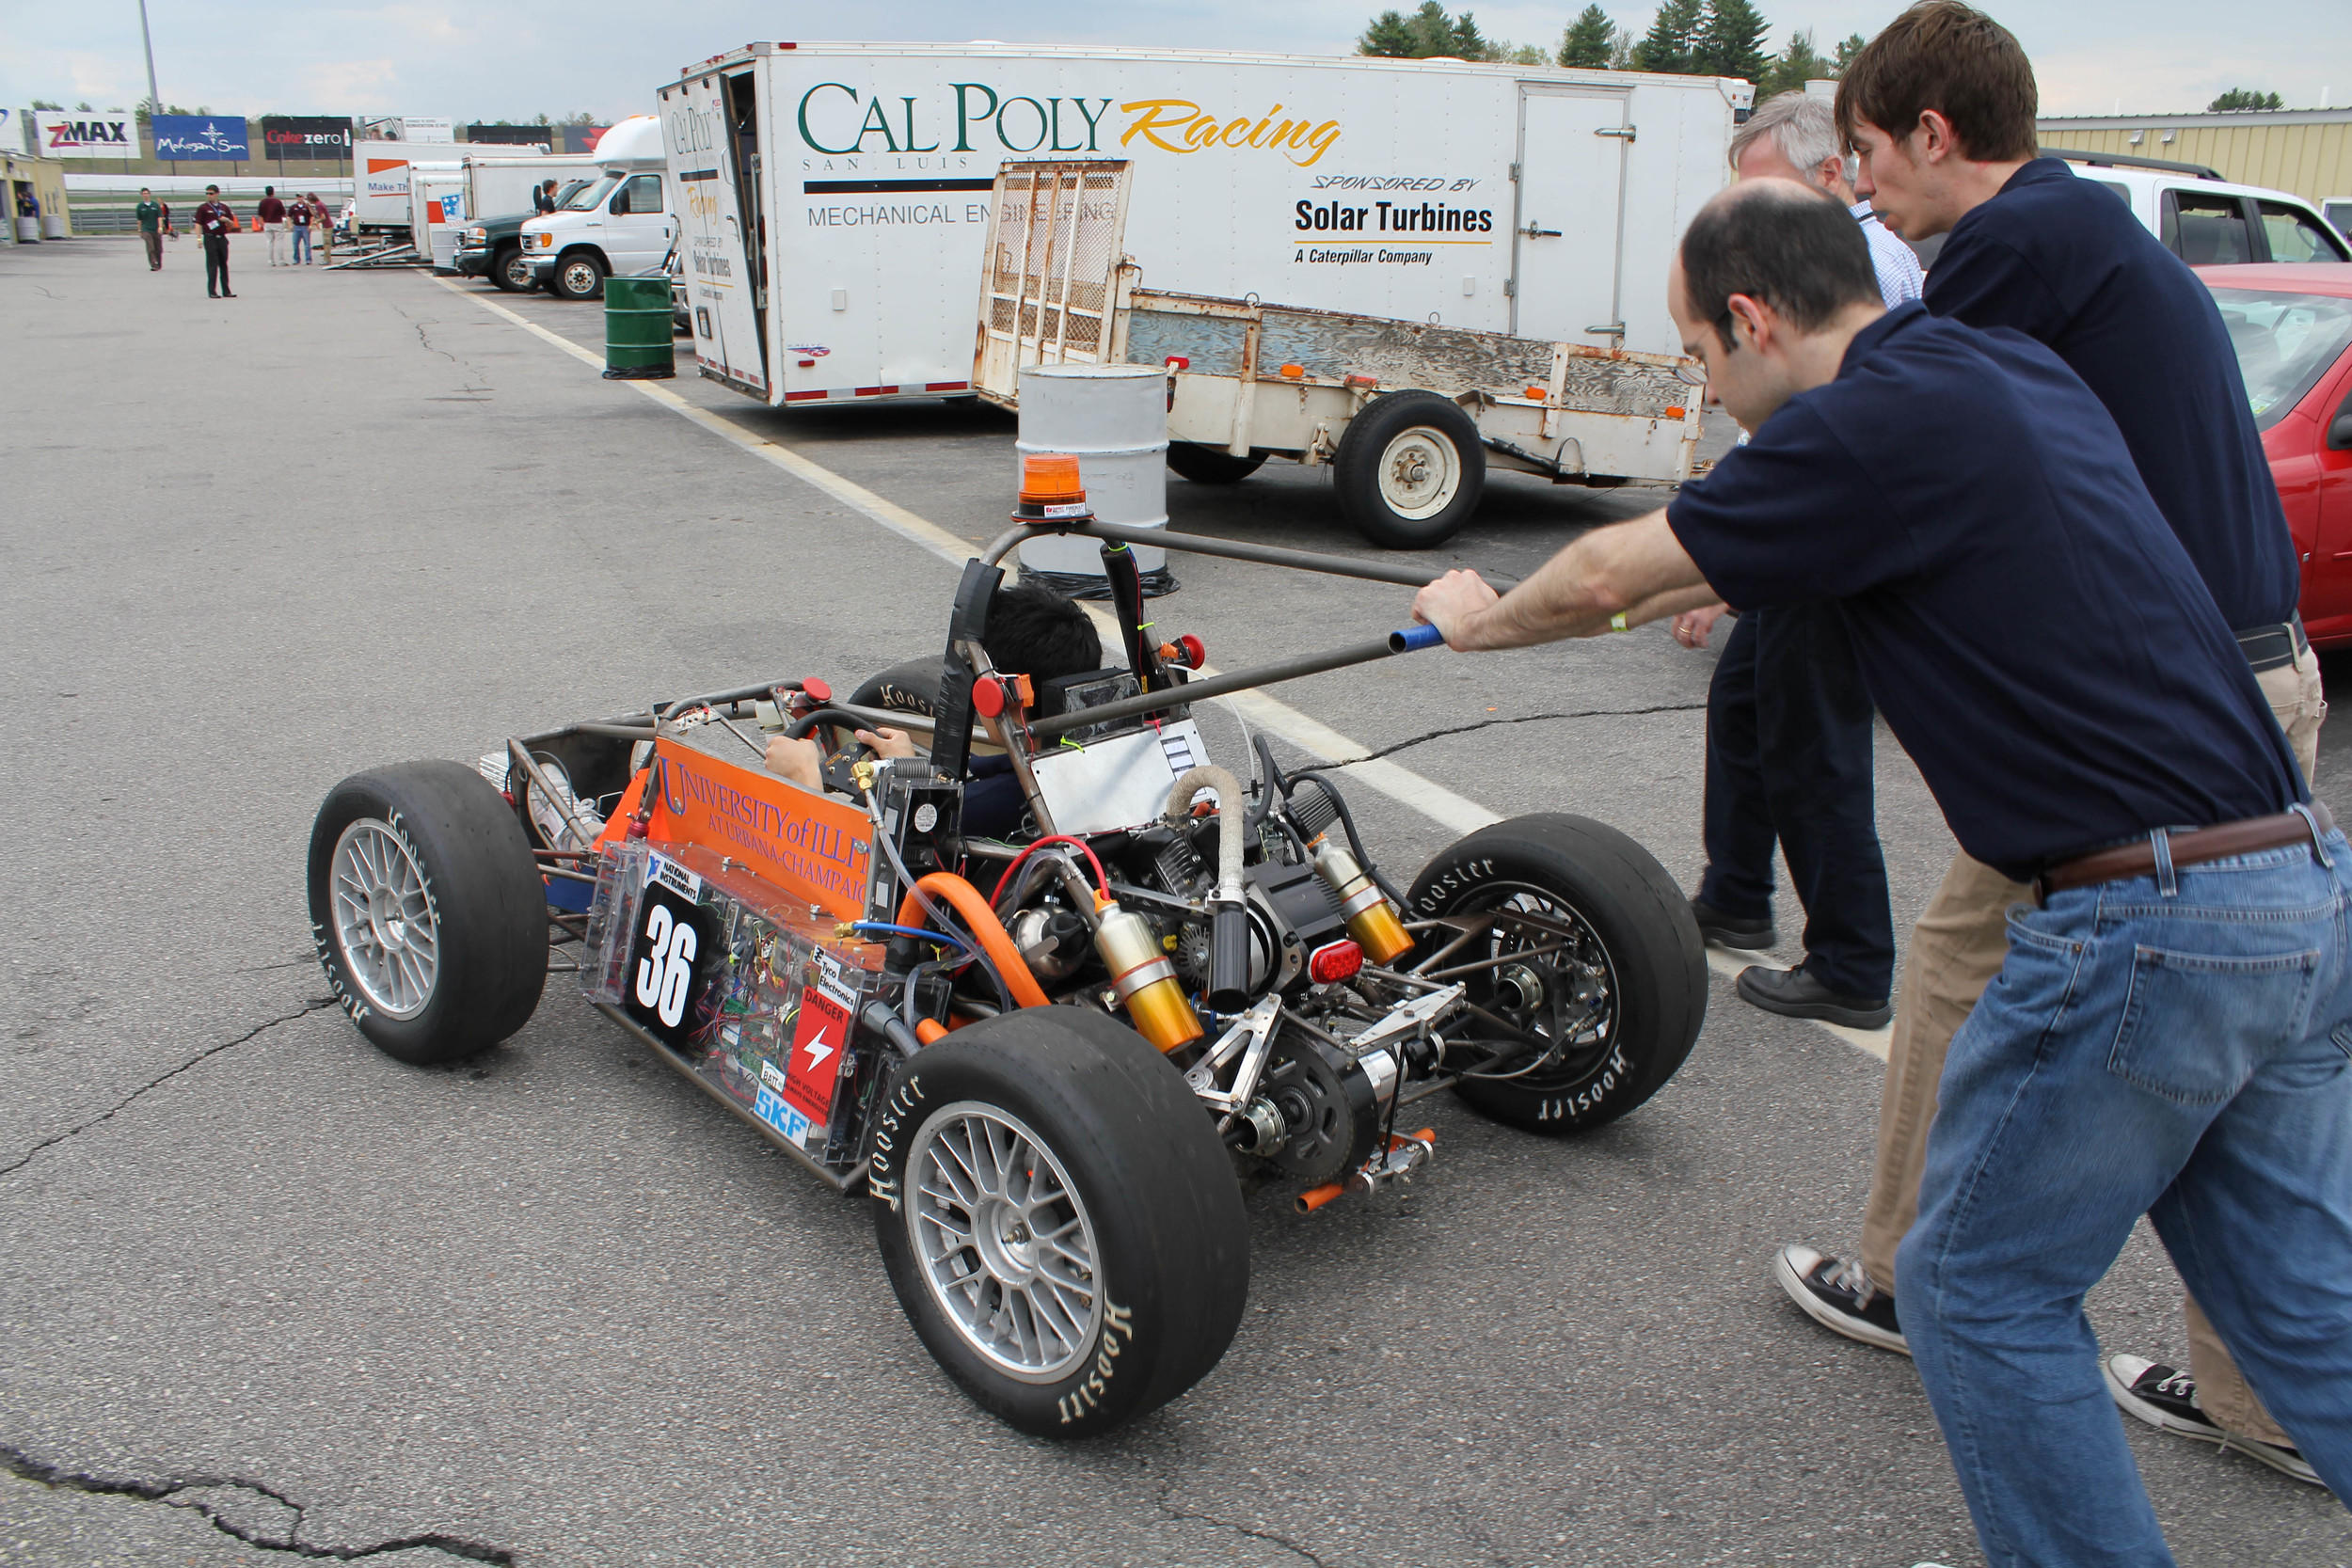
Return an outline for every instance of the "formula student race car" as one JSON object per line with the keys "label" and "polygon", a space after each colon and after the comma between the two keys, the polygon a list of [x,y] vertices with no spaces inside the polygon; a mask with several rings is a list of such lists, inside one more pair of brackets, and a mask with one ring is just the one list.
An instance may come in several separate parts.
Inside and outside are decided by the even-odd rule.
{"label": "formula student race car", "polygon": [[[1640,1106],[1684,1061],[1704,1018],[1702,942],[1677,885],[1638,844],[1594,820],[1547,813],[1484,828],[1438,854],[1403,892],[1382,877],[1335,782],[1320,769],[1285,773],[1260,738],[1248,784],[1210,761],[1190,705],[1233,690],[1427,646],[1429,627],[1260,670],[1209,676],[1197,640],[1151,641],[1129,542],[1410,585],[1411,568],[1095,523],[1073,499],[1075,462],[1032,459],[1016,526],[964,569],[943,657],[894,667],[839,702],[818,678],[762,682],[515,739],[475,767],[424,761],[354,775],[327,796],[309,850],[310,911],[325,974],[363,1035],[403,1063],[441,1064],[489,1049],[530,1019],[549,973],[572,974],[598,1009],[834,1189],[869,1193],[887,1274],[918,1338],[972,1399],[1021,1431],[1063,1438],[1101,1433],[1179,1396],[1216,1364],[1241,1321],[1249,1270],[1242,1180],[1288,1182],[1302,1212],[1407,1179],[1434,1151],[1407,1108],[1448,1087],[1485,1116],[1539,1133],[1591,1129]],[[1039,682],[992,666],[985,646],[1004,554],[1039,531],[1101,537],[1127,664]],[[1000,840],[963,831],[967,791],[1010,766],[1022,827]],[[830,791],[808,790],[763,768],[764,730],[817,739]],[[928,755],[866,755],[853,733],[881,723],[929,736]]]}

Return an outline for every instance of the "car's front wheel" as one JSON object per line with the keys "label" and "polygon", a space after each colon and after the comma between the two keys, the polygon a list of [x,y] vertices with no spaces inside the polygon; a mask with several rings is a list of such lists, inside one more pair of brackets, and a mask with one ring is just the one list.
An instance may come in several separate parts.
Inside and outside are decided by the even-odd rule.
{"label": "car's front wheel", "polygon": [[551,275],[550,289],[555,295],[567,300],[583,301],[596,298],[602,292],[605,271],[594,256],[585,252],[577,252],[561,258]]}
{"label": "car's front wheel", "polygon": [[510,245],[500,250],[494,258],[489,275],[495,286],[508,293],[528,293],[536,287],[535,276],[529,261],[519,245]]}
{"label": "car's front wheel", "polygon": [[898,1067],[870,1138],[869,1177],[882,1255],[895,1291],[926,1349],[976,1402],[1013,1427],[1035,1435],[1066,1438],[1102,1433],[1182,1394],[1216,1365],[1239,1324],[1248,1282],[1248,1225],[1230,1161],[1213,1125],[1176,1070],[1136,1034],[1099,1013],[1054,1006],[1013,1012],[961,1030]]}
{"label": "car's front wheel", "polygon": [[547,971],[548,927],[545,885],[514,809],[477,771],[452,762],[424,761],[382,768],[347,778],[330,792],[314,821],[308,867],[309,901],[316,950],[329,986],[365,1037],[389,1055],[414,1066],[461,1059],[498,1043],[527,1022],[542,993]]}

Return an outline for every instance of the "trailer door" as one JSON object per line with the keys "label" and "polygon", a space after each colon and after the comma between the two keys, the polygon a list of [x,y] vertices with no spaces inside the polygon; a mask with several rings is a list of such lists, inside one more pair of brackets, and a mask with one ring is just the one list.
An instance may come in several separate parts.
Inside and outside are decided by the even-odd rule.
{"label": "trailer door", "polygon": [[714,72],[687,82],[664,97],[663,115],[670,170],[676,184],[683,255],[682,273],[698,365],[705,373],[765,401],[770,388],[759,287],[763,280],[752,259],[760,252],[755,197],[745,194],[756,184],[739,160],[757,155],[755,131],[737,125],[737,109],[752,124],[753,75],[747,69],[732,78]]}
{"label": "trailer door", "polygon": [[1635,128],[1627,122],[1629,96],[1626,92],[1530,84],[1521,87],[1518,192],[1512,268],[1513,332],[1521,337],[1619,346],[1623,341],[1622,289],[1625,165]]}

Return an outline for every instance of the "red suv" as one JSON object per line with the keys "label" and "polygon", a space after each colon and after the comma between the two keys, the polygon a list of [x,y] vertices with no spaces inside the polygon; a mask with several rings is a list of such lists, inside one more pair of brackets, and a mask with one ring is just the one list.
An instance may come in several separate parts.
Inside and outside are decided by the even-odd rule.
{"label": "red suv", "polygon": [[2229,265],[2199,268],[2199,277],[2212,289],[2235,345],[2249,400],[2301,562],[2300,612],[2312,643],[2324,647],[2352,644],[2352,266],[2305,263]]}

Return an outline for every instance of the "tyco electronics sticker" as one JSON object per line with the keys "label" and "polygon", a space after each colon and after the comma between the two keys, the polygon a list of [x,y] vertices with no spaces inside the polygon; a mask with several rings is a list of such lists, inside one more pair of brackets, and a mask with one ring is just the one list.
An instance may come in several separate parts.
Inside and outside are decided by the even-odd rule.
{"label": "tyco electronics sticker", "polygon": [[850,1009],[825,989],[804,988],[790,1058],[787,1070],[786,1095],[791,1105],[818,1123],[827,1119],[850,1022]]}

